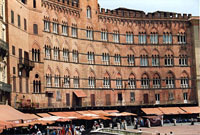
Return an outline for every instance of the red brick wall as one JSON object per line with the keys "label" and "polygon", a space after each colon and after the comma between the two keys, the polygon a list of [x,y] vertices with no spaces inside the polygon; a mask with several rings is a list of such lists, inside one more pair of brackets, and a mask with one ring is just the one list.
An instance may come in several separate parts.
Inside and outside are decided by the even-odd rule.
{"label": "red brick wall", "polygon": [[[65,4],[65,5],[54,0],[37,1],[37,8],[33,9],[32,5],[33,5],[32,1],[28,1],[27,5],[15,0],[8,1],[8,19],[10,54],[12,53],[12,45],[14,45],[16,49],[16,55],[14,56],[10,55],[10,67],[11,85],[12,83],[12,68],[18,66],[18,48],[21,48],[29,53],[29,58],[32,58],[31,50],[34,48],[40,49],[41,55],[41,61],[35,64],[34,68],[30,71],[29,82],[29,93],[25,92],[25,82],[23,77],[23,93],[19,93],[19,87],[18,76],[17,79],[17,92],[12,92],[12,105],[14,105],[14,99],[18,94],[17,101],[23,98],[27,99],[31,99],[32,103],[37,103],[42,104],[39,106],[46,106],[48,102],[48,98],[46,92],[53,92],[52,102],[61,107],[66,103],[66,93],[70,93],[70,102],[72,106],[73,91],[78,89],[73,89],[73,79],[70,80],[71,89],[58,88],[54,88],[54,82],[52,88],[46,88],[46,83],[45,76],[50,69],[52,76],[54,76],[57,69],[60,73],[60,77],[65,77],[64,76],[68,71],[71,79],[78,72],[80,80],[80,89],[86,93],[87,97],[82,100],[84,106],[90,106],[91,100],[90,95],[95,93],[96,106],[105,106],[105,95],[110,93],[111,97],[112,106],[121,105],[117,103],[118,93],[122,91],[123,97],[123,105],[143,105],[143,94],[149,94],[149,105],[155,105],[155,93],[160,93],[160,104],[183,104],[183,93],[188,91],[188,103],[195,103],[194,94],[194,89],[190,88],[186,89],[180,89],[180,79],[183,72],[187,73],[190,80],[193,76],[191,71],[192,61],[192,57],[189,57],[188,67],[180,67],[178,57],[183,52],[190,56],[192,52],[191,37],[190,38],[191,33],[188,26],[188,20],[187,16],[176,18],[174,15],[171,19],[167,13],[166,19],[163,12],[161,15],[162,19],[158,17],[154,18],[150,17],[151,15],[146,16],[141,12],[137,12],[131,11],[129,16],[125,13],[124,17],[111,12],[106,13],[100,12],[97,1],[96,0],[82,1],[79,3],[79,7],[72,6]],[[44,45],[50,45],[52,50],[55,45],[61,50],[66,47],[71,52],[75,49],[77,49],[79,53],[79,63],[72,63],[72,52],[70,55],[70,62],[67,63],[62,61],[62,50],[60,54],[61,61],[45,60]],[[134,54],[136,58],[135,63],[136,67],[120,66],[115,66],[114,57],[110,57],[110,66],[102,65],[102,52],[107,52],[110,56],[114,56],[117,53],[122,56],[121,65],[128,65],[126,58],[128,54]],[[62,28],[59,24],[59,34],[52,34],[52,23],[50,24],[51,32],[44,32],[44,24],[43,19],[47,18],[52,22],[56,18],[61,25],[64,20],[70,26],[68,30],[68,37],[61,35]],[[124,88],[120,90],[116,90],[115,80],[114,80],[119,72],[123,80],[123,85],[125,86],[131,73],[135,74],[136,82],[136,89],[132,90]],[[153,30],[156,30],[159,36],[159,45],[154,45],[150,44],[150,36],[147,37],[147,45],[138,45],[138,33],[143,29],[147,35],[150,35]],[[102,79],[107,71],[111,79],[111,89],[103,89],[103,80],[96,80],[96,89],[89,89],[87,79],[91,73],[92,71],[97,79]],[[110,33],[117,29],[120,34],[120,44],[112,43],[113,39],[112,33],[108,37],[108,42],[101,42],[101,29],[105,29]],[[169,71],[172,72],[177,80],[175,84],[176,89],[165,89],[165,79]],[[187,39],[186,50],[181,49],[181,45],[178,45],[177,39],[177,35],[180,30],[186,31]],[[163,58],[169,49],[175,57],[174,62],[176,66],[170,67],[165,67]],[[33,94],[33,80],[35,80],[35,74],[38,74],[42,84],[42,92],[39,94]],[[140,79],[145,72],[150,77],[150,89],[141,90],[141,84]],[[167,45],[163,45],[162,36],[165,30],[169,30],[173,36],[173,44]],[[163,88],[157,89],[153,89],[153,84],[152,80],[155,73],[158,73],[163,80],[161,82]],[[151,56],[156,50],[161,58],[160,61],[160,67],[151,67]],[[145,51],[149,58],[149,67],[140,67],[140,61],[139,56]],[[86,40],[86,32],[80,29],[85,29],[90,26],[94,31],[94,41]],[[126,44],[126,39],[124,34],[129,31],[133,32],[134,36],[134,44],[130,45]],[[95,54],[95,65],[88,65],[87,52],[92,50]],[[78,38],[71,38],[71,28],[72,24],[77,24],[78,30]],[[88,19],[86,16],[86,12],[87,6],[90,6],[92,10],[92,18]],[[12,9],[15,14],[15,25],[11,24],[10,13]],[[38,35],[33,35],[33,24],[38,24]],[[62,101],[56,101],[56,91],[60,91],[62,96]],[[17,28],[17,14],[21,15],[21,28]],[[27,31],[22,30],[23,28],[23,18],[27,18]],[[135,102],[131,103],[130,100],[130,92],[135,92]],[[168,98],[169,92],[174,92],[174,100],[169,102]],[[191,86],[191,79],[189,82],[189,86]],[[53,49],[51,53],[53,59]],[[138,16],[134,17],[135,13]],[[60,81],[63,82],[63,78]]]}

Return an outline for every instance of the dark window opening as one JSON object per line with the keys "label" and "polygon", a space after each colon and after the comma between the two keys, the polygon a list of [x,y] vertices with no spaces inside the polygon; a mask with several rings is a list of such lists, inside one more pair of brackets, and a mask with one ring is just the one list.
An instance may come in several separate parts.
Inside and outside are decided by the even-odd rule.
{"label": "dark window opening", "polygon": [[21,0],[22,3],[27,4],[27,0]]}
{"label": "dark window opening", "polygon": [[13,92],[16,92],[16,76],[13,76]]}
{"label": "dark window opening", "polygon": [[27,22],[25,18],[24,20],[24,29],[26,32],[27,28]]}
{"label": "dark window opening", "polygon": [[13,67],[13,74],[16,74],[16,69],[17,68]]}
{"label": "dark window opening", "polygon": [[33,92],[36,93],[41,93],[41,81],[34,80],[33,83]]}
{"label": "dark window opening", "polygon": [[122,93],[118,93],[118,101],[122,101],[123,100],[122,95]]}
{"label": "dark window opening", "polygon": [[91,94],[91,106],[95,106],[95,94]]}
{"label": "dark window opening", "polygon": [[36,8],[36,0],[33,0],[33,8]]}
{"label": "dark window opening", "polygon": [[26,81],[26,93],[29,93],[29,78],[27,76]]}
{"label": "dark window opening", "polygon": [[68,93],[66,93],[66,105],[69,106],[70,106],[70,94]]}
{"label": "dark window opening", "polygon": [[19,80],[19,90],[21,94],[22,92],[22,77],[20,75]]}
{"label": "dark window opening", "polygon": [[35,78],[39,78],[39,75],[37,74],[36,73]]}
{"label": "dark window opening", "polygon": [[15,46],[12,46],[12,55],[15,55]]}
{"label": "dark window opening", "polygon": [[18,27],[21,27],[21,24],[20,15],[18,15]]}
{"label": "dark window opening", "polygon": [[22,50],[23,49],[19,48],[19,62],[22,63]]}
{"label": "dark window opening", "polygon": [[11,10],[11,23],[14,24],[14,11]]}
{"label": "dark window opening", "polygon": [[38,34],[38,25],[37,24],[33,24],[33,28],[34,34]]}
{"label": "dark window opening", "polygon": [[106,94],[106,105],[111,105],[111,98],[110,94]]}
{"label": "dark window opening", "polygon": [[132,92],[130,94],[130,101],[133,102],[135,101],[135,94],[136,93]]}
{"label": "dark window opening", "polygon": [[39,62],[40,60],[40,50],[38,49],[39,50],[35,49],[32,49],[32,60],[36,62]]}

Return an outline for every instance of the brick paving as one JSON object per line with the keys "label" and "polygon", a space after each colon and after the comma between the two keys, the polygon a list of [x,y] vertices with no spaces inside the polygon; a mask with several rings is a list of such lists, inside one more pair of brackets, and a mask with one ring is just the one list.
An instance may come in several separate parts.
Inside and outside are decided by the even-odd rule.
{"label": "brick paving", "polygon": [[[176,126],[170,125],[166,125],[162,127],[158,127],[144,128],[138,128],[141,129],[143,131],[142,135],[159,135],[156,133],[160,133],[160,135],[171,135],[170,133],[172,130],[173,134],[174,135],[200,135],[200,123],[195,123],[195,125],[190,125],[190,123],[185,123],[183,124],[179,124]],[[138,130],[130,129],[130,126],[129,129],[131,131],[140,131]]]}

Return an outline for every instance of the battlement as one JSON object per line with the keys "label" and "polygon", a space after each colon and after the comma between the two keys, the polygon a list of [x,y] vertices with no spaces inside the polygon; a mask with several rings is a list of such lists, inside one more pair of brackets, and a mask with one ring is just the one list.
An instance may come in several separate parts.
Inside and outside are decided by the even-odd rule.
{"label": "battlement", "polygon": [[103,15],[107,15],[119,17],[130,18],[139,18],[156,19],[187,19],[191,18],[192,15],[190,14],[185,14],[185,13],[183,14],[171,12],[158,11],[151,13],[147,13],[147,14],[143,11],[137,10],[133,10],[124,8],[120,8],[112,10],[101,8],[99,8],[99,13]]}
{"label": "battlement", "polygon": [[43,0],[43,2],[47,1],[51,1],[51,2],[60,4],[66,6],[74,7],[78,8],[79,6],[79,0]]}

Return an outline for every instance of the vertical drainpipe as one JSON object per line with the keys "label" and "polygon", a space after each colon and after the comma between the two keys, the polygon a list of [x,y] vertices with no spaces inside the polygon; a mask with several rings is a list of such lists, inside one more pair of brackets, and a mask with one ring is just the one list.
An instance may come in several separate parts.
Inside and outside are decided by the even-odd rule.
{"label": "vertical drainpipe", "polygon": [[[9,52],[9,47],[10,49],[9,45],[10,47],[9,42],[9,32],[8,28],[9,30],[8,25],[9,27],[8,22],[8,0],[5,0],[5,16],[6,30],[6,41],[8,44],[8,50],[7,65],[7,81],[9,85],[10,83],[10,65]],[[8,104],[11,105],[11,92],[9,95],[9,100]]]}

